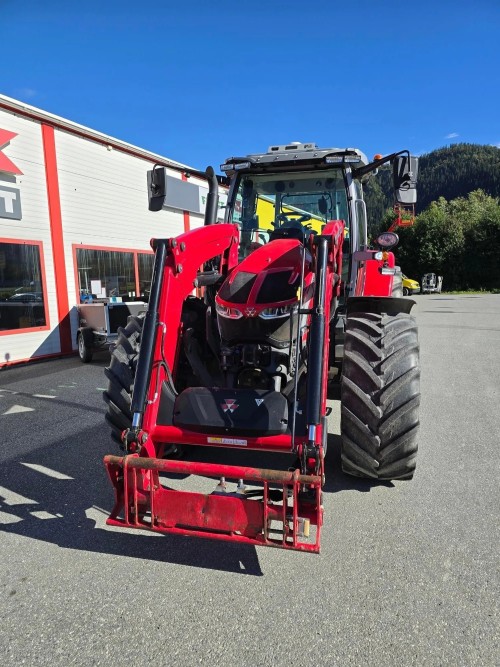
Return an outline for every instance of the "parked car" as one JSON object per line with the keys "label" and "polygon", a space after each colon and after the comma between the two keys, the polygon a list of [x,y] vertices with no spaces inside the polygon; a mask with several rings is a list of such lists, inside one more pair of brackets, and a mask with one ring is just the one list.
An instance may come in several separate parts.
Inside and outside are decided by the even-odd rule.
{"label": "parked car", "polygon": [[415,280],[409,278],[404,274],[402,275],[403,295],[408,296],[415,293],[420,292],[420,284]]}
{"label": "parked car", "polygon": [[32,302],[39,302],[43,301],[41,294],[33,293],[19,293],[13,295],[9,297],[9,301],[21,302],[25,303]]}

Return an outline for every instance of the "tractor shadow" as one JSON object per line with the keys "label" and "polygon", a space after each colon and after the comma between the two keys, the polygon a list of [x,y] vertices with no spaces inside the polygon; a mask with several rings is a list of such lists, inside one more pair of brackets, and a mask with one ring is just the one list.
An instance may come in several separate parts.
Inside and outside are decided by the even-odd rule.
{"label": "tractor shadow", "polygon": [[[92,409],[96,417],[88,416],[93,424],[76,431],[67,437],[53,440],[41,446],[34,434],[31,447],[21,456],[6,458],[0,467],[0,531],[57,545],[63,548],[228,572],[256,576],[263,576],[255,546],[206,539],[201,546],[199,538],[158,534],[145,531],[106,527],[105,521],[114,503],[114,495],[102,462],[104,455],[118,452],[109,440],[107,428],[103,428],[101,411]],[[197,447],[188,457],[195,460],[282,470],[295,466],[295,456],[238,450]],[[329,493],[351,490],[368,493],[373,486],[394,486],[390,483],[381,483],[348,476],[341,472],[339,436],[329,435],[324,492]],[[54,470],[58,477],[50,476]]]}
{"label": "tractor shadow", "polygon": [[[263,576],[256,550],[253,546],[206,539],[201,546],[200,539],[154,533],[138,530],[109,528],[104,523],[114,503],[114,495],[102,463],[103,455],[117,452],[108,439],[108,431],[100,424],[76,433],[71,437],[31,451],[20,458],[5,461],[0,469],[0,530],[6,532],[58,545],[63,548],[188,566],[254,576]],[[58,479],[22,464],[37,465],[64,475],[68,479]]]}

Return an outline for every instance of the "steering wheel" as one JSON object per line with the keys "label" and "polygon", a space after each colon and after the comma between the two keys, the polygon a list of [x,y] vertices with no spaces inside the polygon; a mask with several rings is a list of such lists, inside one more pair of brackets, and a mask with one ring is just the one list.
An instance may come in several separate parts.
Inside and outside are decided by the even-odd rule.
{"label": "steering wheel", "polygon": [[[281,212],[277,217],[277,221],[282,223],[284,225],[288,223],[294,223],[297,225],[301,224],[311,219],[312,216],[309,214],[303,214],[296,212],[291,211],[285,214]],[[290,221],[290,216],[297,218]]]}

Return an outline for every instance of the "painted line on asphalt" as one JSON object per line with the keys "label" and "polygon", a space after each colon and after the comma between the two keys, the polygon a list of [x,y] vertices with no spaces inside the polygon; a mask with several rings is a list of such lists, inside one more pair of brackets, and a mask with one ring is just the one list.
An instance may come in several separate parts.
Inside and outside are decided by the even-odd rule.
{"label": "painted line on asphalt", "polygon": [[32,394],[33,397],[40,398],[53,399],[58,397],[54,395],[38,394]]}
{"label": "painted line on asphalt", "polygon": [[23,519],[13,514],[8,513],[1,511],[0,512],[0,525],[5,525],[17,523],[18,523],[24,520]]}
{"label": "painted line on asphalt", "polygon": [[30,515],[42,520],[60,518],[60,515],[55,515],[45,511],[33,511],[35,512],[30,512]]}
{"label": "painted line on asphalt", "polygon": [[37,501],[27,498],[10,490],[0,486],[0,496],[4,498],[4,504],[11,506],[16,505],[35,504],[39,504]]}
{"label": "painted line on asphalt", "polygon": [[29,463],[25,462],[20,462],[22,465],[53,478],[61,480],[73,480],[74,478],[59,472],[38,464]]}
{"label": "painted line on asphalt", "polygon": [[35,411],[35,409],[29,407],[18,405],[14,405],[6,411],[1,414],[6,415]]}

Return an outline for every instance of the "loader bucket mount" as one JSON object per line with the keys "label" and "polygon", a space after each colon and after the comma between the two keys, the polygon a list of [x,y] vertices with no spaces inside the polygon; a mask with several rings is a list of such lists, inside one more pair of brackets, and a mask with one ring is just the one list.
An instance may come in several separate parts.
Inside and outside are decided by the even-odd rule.
{"label": "loader bucket mount", "polygon": [[[108,525],[142,529],[156,532],[205,537],[259,546],[268,546],[319,553],[323,509],[321,505],[321,476],[301,475],[299,471],[279,471],[246,467],[140,457],[136,453],[121,457],[108,455],[103,460],[115,492],[115,505],[107,521]],[[162,484],[161,473],[210,477],[220,481],[218,486],[222,491],[209,494],[176,490]],[[226,491],[229,479],[239,483],[234,493]],[[258,485],[258,490],[246,491],[246,484]]]}

